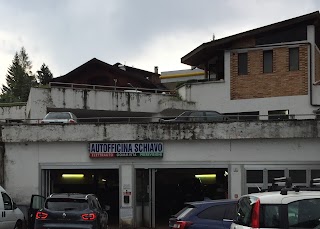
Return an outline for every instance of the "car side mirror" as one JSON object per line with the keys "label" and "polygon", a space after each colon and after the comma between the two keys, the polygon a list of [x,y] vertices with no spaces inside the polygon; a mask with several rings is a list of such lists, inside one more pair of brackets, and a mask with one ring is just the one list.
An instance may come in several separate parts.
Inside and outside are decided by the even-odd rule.
{"label": "car side mirror", "polygon": [[13,209],[17,209],[17,206],[15,202],[13,202]]}
{"label": "car side mirror", "polygon": [[110,210],[110,206],[109,205],[105,205],[105,210],[108,211]]}

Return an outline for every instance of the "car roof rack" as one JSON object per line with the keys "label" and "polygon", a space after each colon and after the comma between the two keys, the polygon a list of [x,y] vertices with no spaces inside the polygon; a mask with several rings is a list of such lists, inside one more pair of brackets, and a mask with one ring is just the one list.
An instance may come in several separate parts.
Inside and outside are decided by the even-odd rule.
{"label": "car roof rack", "polygon": [[[293,186],[291,177],[282,177],[278,178],[273,178],[272,186],[267,190],[270,191],[280,191],[280,194],[283,195],[287,195],[288,193],[288,191],[293,191],[297,192],[302,191],[320,191],[320,178],[315,178],[310,180],[310,184],[309,187]],[[278,184],[284,184],[282,187]]]}

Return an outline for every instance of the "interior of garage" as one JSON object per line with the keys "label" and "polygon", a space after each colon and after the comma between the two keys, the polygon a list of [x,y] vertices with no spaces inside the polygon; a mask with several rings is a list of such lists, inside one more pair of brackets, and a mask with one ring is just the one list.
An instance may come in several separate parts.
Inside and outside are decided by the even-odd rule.
{"label": "interior of garage", "polygon": [[50,177],[52,189],[52,193],[61,193],[65,192],[70,193],[82,193],[89,194],[87,193],[95,194],[98,198],[102,207],[106,206],[106,205],[110,206],[110,210],[108,211],[109,217],[109,225],[117,225],[119,221],[119,173],[117,169],[94,170],[93,169],[89,170],[50,170]]}
{"label": "interior of garage", "polygon": [[[155,220],[156,228],[161,228],[167,226],[169,218],[183,208],[185,202],[197,201],[215,199],[224,199],[228,197],[228,168],[201,168],[197,169],[154,169],[155,174],[154,179],[155,188],[154,193],[154,198],[151,197],[152,193],[149,183],[153,182],[151,177],[152,169],[139,169],[136,171],[137,197],[137,221],[139,226],[149,227],[151,220]],[[152,205],[150,201],[148,201],[153,199],[155,201],[154,214],[155,219],[152,219]]]}

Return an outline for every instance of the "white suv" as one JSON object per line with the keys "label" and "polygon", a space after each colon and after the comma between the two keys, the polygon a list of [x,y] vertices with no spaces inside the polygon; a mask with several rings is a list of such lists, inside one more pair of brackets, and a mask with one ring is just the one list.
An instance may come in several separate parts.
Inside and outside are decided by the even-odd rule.
{"label": "white suv", "polygon": [[[267,228],[294,228],[298,229],[305,228],[320,228],[320,189],[317,185],[320,179],[313,179],[310,183],[310,187],[300,187],[292,186],[292,182],[290,178],[276,178],[271,188],[267,191],[258,193],[254,193],[242,196],[238,201],[237,212],[237,216],[229,229]],[[278,183],[285,183],[285,186],[281,189]]]}

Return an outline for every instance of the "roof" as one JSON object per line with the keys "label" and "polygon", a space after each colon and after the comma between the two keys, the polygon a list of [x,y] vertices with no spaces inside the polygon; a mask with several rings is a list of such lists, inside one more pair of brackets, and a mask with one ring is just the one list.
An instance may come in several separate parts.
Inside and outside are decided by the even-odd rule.
{"label": "roof", "polygon": [[52,194],[48,197],[51,198],[66,198],[81,199],[87,199],[85,198],[89,195],[94,195],[92,194],[73,193],[55,193],[53,194]]}
{"label": "roof", "polygon": [[281,191],[274,191],[272,192],[268,192],[254,193],[246,195],[243,196],[251,196],[256,197],[260,199],[260,203],[265,204],[272,204],[283,203],[284,198],[285,199],[289,199],[291,197],[295,198],[305,196],[303,197],[311,196],[320,198],[320,191],[301,191],[297,192],[293,191],[288,191],[287,195],[283,195],[279,192]]}
{"label": "roof", "polygon": [[[132,79],[139,83],[143,84],[144,87],[149,88],[157,88],[157,86],[147,79],[146,79],[144,75],[141,74],[141,72],[148,72],[143,70],[139,71],[132,72],[125,71],[121,69],[117,66],[115,65],[111,65],[100,60],[96,58],[94,58],[76,68],[68,73],[62,76],[58,77],[52,79],[51,82],[76,83],[79,78],[79,75],[83,74],[89,77],[91,72],[95,71],[99,68],[104,74],[100,77],[103,78],[108,78],[108,76],[112,74],[115,75],[120,78],[123,77],[127,77],[128,79]],[[107,86],[114,86],[112,85],[104,85]],[[100,84],[96,83],[98,84],[96,85],[102,85]],[[112,77],[112,81],[113,83],[113,79]]]}
{"label": "roof", "polygon": [[202,44],[181,58],[181,62],[193,66],[199,66],[208,54],[218,50],[219,49],[224,49],[233,42],[241,39],[258,35],[264,33],[269,32],[291,26],[295,26],[301,23],[307,23],[311,22],[313,24],[317,21],[319,21],[320,17],[319,11],[315,11],[315,12],[297,17],[283,21],[272,24],[251,30],[230,36],[220,39],[215,40]]}
{"label": "roof", "polygon": [[221,199],[217,200],[208,200],[202,201],[188,202],[185,204],[190,205],[194,205],[192,206],[207,204],[224,204],[237,202],[237,199]]}

